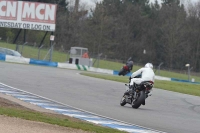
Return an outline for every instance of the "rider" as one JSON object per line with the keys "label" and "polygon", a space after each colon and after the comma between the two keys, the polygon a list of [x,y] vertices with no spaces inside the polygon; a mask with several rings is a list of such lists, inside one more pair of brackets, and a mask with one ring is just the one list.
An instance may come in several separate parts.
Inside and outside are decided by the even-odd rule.
{"label": "rider", "polygon": [[132,69],[133,67],[133,61],[127,61],[126,65],[129,69],[129,73]]}
{"label": "rider", "polygon": [[[130,85],[129,83],[130,87],[130,92],[134,93],[133,92],[132,90],[134,89],[135,84],[138,85],[142,82],[145,81],[150,81],[154,82],[154,79],[155,75],[153,69],[153,64],[151,63],[147,63],[146,62],[145,67],[141,68],[140,69],[133,73],[132,74],[129,79],[130,81]],[[141,78],[135,78],[136,76],[140,75],[141,75]]]}

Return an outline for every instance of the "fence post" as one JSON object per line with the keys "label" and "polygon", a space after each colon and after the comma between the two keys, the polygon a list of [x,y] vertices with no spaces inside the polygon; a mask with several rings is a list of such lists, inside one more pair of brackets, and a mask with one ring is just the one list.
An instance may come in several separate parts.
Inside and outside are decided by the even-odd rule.
{"label": "fence post", "polygon": [[50,58],[49,60],[51,63],[52,59],[53,46],[54,37],[53,32],[51,32],[50,41],[50,47],[51,45],[50,54]]}

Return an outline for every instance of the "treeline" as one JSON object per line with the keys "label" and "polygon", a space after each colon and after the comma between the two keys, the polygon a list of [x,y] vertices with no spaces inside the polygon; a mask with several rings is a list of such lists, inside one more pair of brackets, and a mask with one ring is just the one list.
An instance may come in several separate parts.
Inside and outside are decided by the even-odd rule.
{"label": "treeline", "polygon": [[[186,69],[185,64],[190,64],[194,71],[199,72],[200,70],[200,21],[199,17],[200,11],[200,4],[184,6],[179,0],[162,0],[161,6],[157,0],[154,4],[150,4],[148,0],[103,0],[102,2],[96,3],[96,9],[87,10],[80,6],[78,11],[71,9],[65,1],[66,0],[40,0],[40,2],[51,3],[56,3],[58,4],[56,29],[55,36],[56,49],[61,49],[69,50],[71,46],[89,47],[89,54],[94,57],[102,53],[102,58],[122,60],[126,61],[130,57],[132,57],[134,62],[142,63],[151,62],[157,67],[162,61],[165,67],[172,69]],[[28,42],[40,41],[45,32],[29,31],[30,36],[26,37]],[[6,33],[0,32],[2,38],[14,38],[17,32],[17,29],[7,29]],[[47,45],[49,45],[48,41],[49,37],[46,41]]]}

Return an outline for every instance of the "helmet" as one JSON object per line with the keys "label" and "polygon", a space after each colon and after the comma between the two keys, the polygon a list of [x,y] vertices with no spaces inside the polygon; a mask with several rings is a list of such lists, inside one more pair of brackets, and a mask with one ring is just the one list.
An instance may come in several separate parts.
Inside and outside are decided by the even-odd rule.
{"label": "helmet", "polygon": [[133,65],[133,61],[129,61],[129,63]]}
{"label": "helmet", "polygon": [[145,66],[147,68],[149,68],[153,69],[153,64],[151,63],[146,63]]}

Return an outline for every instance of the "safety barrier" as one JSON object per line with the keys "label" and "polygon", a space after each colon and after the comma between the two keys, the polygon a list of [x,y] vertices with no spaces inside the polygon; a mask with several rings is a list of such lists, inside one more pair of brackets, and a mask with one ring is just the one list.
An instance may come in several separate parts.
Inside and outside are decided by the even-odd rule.
{"label": "safety barrier", "polygon": [[171,81],[183,82],[188,83],[196,84],[200,84],[200,82],[193,82],[186,80],[179,79],[173,78],[171,78]]}
{"label": "safety barrier", "polygon": [[[6,62],[10,62],[17,63],[29,64],[30,60],[31,59],[18,57],[12,56],[5,56],[5,60]],[[4,60],[4,59],[0,58],[3,60]],[[1,57],[1,56],[0,55],[0,57]],[[3,57],[3,56],[2,55],[2,57]]]}
{"label": "safety barrier", "polygon": [[57,67],[58,65],[58,63],[56,62],[43,61],[41,60],[30,59],[30,60],[29,64],[38,65],[49,66],[53,67]]}
{"label": "safety barrier", "polygon": [[[26,64],[38,65],[54,67],[62,68],[73,69],[87,71],[101,73],[114,75],[118,75],[119,71],[115,70],[111,70],[98,68],[90,67],[84,65],[72,64],[66,63],[52,62],[41,60],[32,59],[28,58],[18,57],[8,55],[0,54],[0,59],[1,61],[17,63]],[[155,79],[160,80],[172,81],[183,82],[198,84],[200,84],[200,82],[191,82],[187,80],[184,80],[172,78],[157,76],[156,74]],[[124,76],[131,76],[132,73],[129,73]]]}
{"label": "safety barrier", "polygon": [[0,59],[1,61],[17,63],[26,64],[38,65],[54,67],[62,68],[73,69],[87,71],[103,73],[108,74],[113,74],[113,70],[109,70],[98,68],[90,67],[83,65],[64,63],[54,62],[52,62],[41,60],[32,59],[28,58],[12,56],[8,55],[0,54]]}

